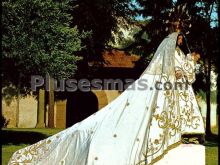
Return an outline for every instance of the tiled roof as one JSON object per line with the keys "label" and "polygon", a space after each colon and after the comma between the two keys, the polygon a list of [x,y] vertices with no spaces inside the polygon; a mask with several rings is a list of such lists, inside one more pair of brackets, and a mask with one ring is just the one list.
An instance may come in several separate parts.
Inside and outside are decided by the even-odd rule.
{"label": "tiled roof", "polygon": [[103,54],[103,58],[105,63],[104,62],[104,67],[118,67],[129,68],[133,68],[135,66],[135,62],[139,60],[140,56],[132,54],[128,54],[123,51],[117,50],[112,50],[111,52],[107,51],[106,50]]}

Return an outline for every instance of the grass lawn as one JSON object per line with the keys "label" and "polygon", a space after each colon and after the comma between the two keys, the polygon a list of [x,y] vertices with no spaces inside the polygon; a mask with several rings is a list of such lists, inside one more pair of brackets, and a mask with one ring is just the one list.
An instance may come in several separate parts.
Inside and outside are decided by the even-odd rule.
{"label": "grass lawn", "polygon": [[218,136],[217,138],[218,132],[218,128],[213,128],[212,130],[213,136],[211,137],[207,137],[206,140],[205,144],[206,150],[206,165],[218,165]]}
{"label": "grass lawn", "polygon": [[24,147],[39,141],[59,132],[63,130],[61,129],[50,129],[44,128],[46,129],[2,129],[2,133],[1,136],[3,136],[2,145],[2,165],[7,165],[8,162],[13,153],[19,149],[24,148]]}
{"label": "grass lawn", "polygon": [[[44,128],[46,129],[3,129],[2,132],[3,132],[1,136],[3,136],[2,155],[2,165],[6,165],[8,161],[14,152],[17,150],[46,138],[58,132],[62,131],[62,129],[50,129]],[[217,128],[213,128],[212,131],[214,135],[212,137],[208,137],[205,143],[206,149],[206,165],[217,165],[218,163],[218,140],[216,136],[218,132]]]}

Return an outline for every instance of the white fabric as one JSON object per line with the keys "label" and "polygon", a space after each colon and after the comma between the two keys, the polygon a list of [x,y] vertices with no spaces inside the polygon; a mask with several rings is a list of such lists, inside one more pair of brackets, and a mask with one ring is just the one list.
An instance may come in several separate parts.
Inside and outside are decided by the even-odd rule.
{"label": "white fabric", "polygon": [[[61,132],[37,143],[15,152],[8,164],[19,164],[56,165],[60,164],[71,165],[129,165],[148,164],[164,153],[170,146],[180,142],[182,133],[204,133],[204,127],[201,115],[191,86],[190,84],[188,89],[176,90],[172,89],[168,90],[157,90],[154,86],[158,81],[165,82],[168,80],[173,84],[176,80],[175,75],[159,74],[147,74],[147,71],[117,98],[99,111],[84,120]],[[179,56],[174,49],[173,56],[174,62],[173,70],[177,66],[183,71],[185,76],[178,81],[184,82],[191,78],[185,65],[194,67],[190,60],[183,55]],[[141,84],[147,80],[148,89],[143,90]],[[176,62],[178,58],[180,63]],[[135,86],[135,89],[130,89]]]}
{"label": "white fabric", "polygon": [[164,155],[163,159],[162,159],[155,163],[155,165],[193,165],[205,165],[205,146],[201,145],[193,144],[182,144],[177,147],[171,150],[165,155]]}
{"label": "white fabric", "polygon": [[176,46],[176,41],[178,34],[179,33],[175,32],[166,37],[161,43],[157,49],[150,63],[141,76],[142,76],[145,74],[159,75],[163,74],[170,75],[174,75],[174,64],[175,66],[174,54]]}

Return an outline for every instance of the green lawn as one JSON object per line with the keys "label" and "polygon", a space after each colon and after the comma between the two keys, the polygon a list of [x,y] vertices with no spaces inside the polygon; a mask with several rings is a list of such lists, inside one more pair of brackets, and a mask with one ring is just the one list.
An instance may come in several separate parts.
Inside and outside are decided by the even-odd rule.
{"label": "green lawn", "polygon": [[[3,139],[2,154],[2,165],[6,165],[8,161],[12,155],[15,151],[26,146],[34,143],[45,138],[57,133],[61,131],[63,129],[50,129],[44,128],[46,129],[3,129],[2,132]],[[218,163],[218,140],[216,136],[212,136],[213,137],[208,137],[205,143],[206,149],[206,165],[217,165]],[[217,128],[213,128],[212,130],[215,135],[217,135],[217,131],[218,132]]]}
{"label": "green lawn", "polygon": [[3,140],[2,145],[2,165],[6,165],[13,153],[17,150],[34,143],[36,142],[59,132],[63,130],[61,129],[50,129],[44,128],[46,129],[3,129],[2,132],[2,136],[1,134]]}
{"label": "green lawn", "polygon": [[205,144],[206,148],[206,165],[218,165],[218,137],[217,139],[218,130],[217,128],[213,128],[212,130],[213,136],[211,137],[207,137],[206,140]]}

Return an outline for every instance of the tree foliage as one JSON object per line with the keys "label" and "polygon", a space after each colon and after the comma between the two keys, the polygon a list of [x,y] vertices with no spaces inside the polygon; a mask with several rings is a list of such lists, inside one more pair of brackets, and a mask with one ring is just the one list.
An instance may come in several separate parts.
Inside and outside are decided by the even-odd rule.
{"label": "tree foliage", "polygon": [[47,73],[56,78],[66,78],[71,76],[77,69],[77,63],[81,58],[77,56],[77,52],[82,50],[83,46],[80,40],[88,35],[85,31],[80,33],[77,27],[70,27],[70,23],[73,21],[72,17],[69,13],[71,9],[69,0],[58,1],[48,0],[47,1],[41,0],[18,0],[14,1],[10,0],[5,0],[2,4],[3,8],[2,17],[2,29],[3,33],[2,40],[2,51],[3,55],[2,59],[3,63],[3,80],[7,81],[6,84],[20,85],[21,89],[26,89],[30,84],[30,75],[40,75],[45,76]]}
{"label": "tree foliage", "polygon": [[120,0],[122,1],[114,0],[76,0],[72,1],[71,5],[73,9],[70,14],[76,19],[72,22],[72,26],[76,25],[80,31],[87,31],[91,32],[91,36],[88,38],[82,40],[83,44],[85,44],[87,48],[80,52],[84,57],[83,61],[79,64],[79,76],[86,77],[88,74],[88,61],[93,60],[99,61],[103,62],[102,53],[105,49],[111,48],[112,47],[108,44],[111,39],[113,41],[112,32],[118,32],[121,26],[126,28],[127,24],[126,21],[129,21],[135,13],[131,8],[132,4],[130,0]]}

